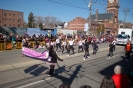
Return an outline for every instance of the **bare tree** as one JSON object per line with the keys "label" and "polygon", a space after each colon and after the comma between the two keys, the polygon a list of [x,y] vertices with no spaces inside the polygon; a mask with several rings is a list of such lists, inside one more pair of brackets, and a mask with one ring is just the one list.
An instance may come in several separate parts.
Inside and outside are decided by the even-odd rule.
{"label": "bare tree", "polygon": [[63,22],[60,21],[60,20],[55,17],[49,16],[48,16],[44,18],[44,24],[45,22],[44,28],[50,28],[48,29],[52,28],[55,28],[56,26],[57,25]]}
{"label": "bare tree", "polygon": [[39,26],[39,25],[44,23],[44,17],[39,16],[35,16],[34,20],[35,18],[35,23],[36,27]]}

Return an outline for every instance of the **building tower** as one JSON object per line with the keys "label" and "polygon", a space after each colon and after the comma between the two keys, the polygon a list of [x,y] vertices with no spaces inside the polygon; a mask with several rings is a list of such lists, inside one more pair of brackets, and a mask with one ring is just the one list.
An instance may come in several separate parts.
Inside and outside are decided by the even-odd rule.
{"label": "building tower", "polygon": [[114,28],[113,28],[117,33],[118,25],[118,14],[119,4],[119,0],[108,0],[107,9],[107,13],[113,13],[113,15],[112,20],[114,24]]}

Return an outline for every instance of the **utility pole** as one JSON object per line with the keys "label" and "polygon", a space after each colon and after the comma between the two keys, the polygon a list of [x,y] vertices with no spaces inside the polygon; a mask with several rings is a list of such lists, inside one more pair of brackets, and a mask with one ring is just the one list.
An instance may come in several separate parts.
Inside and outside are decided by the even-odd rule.
{"label": "utility pole", "polygon": [[124,22],[124,27],[122,28],[125,28],[126,16],[128,12],[130,12],[129,8],[127,8],[122,11],[125,13]]}
{"label": "utility pole", "polygon": [[88,5],[90,11],[89,16],[89,23],[88,32],[88,36],[90,32],[91,34],[91,16],[92,4],[92,0],[90,0],[90,3]]}

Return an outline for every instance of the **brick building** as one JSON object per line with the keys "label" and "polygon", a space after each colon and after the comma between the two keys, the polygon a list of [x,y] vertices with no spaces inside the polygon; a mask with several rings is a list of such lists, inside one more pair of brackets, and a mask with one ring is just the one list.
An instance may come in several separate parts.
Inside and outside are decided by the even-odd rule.
{"label": "brick building", "polygon": [[0,9],[0,26],[5,27],[23,27],[24,22],[23,19],[23,12],[14,11],[8,10]]}
{"label": "brick building", "polygon": [[[111,32],[111,34],[114,33],[116,34],[118,31],[119,26],[118,21],[118,14],[119,4],[118,0],[108,0],[107,7],[107,13],[99,14],[97,9],[96,11],[96,14],[92,15],[91,16],[91,23],[90,32],[94,34],[97,34],[97,29],[102,26],[104,26],[104,33],[110,34]],[[77,30],[85,31],[84,30],[84,24],[89,22],[89,19],[85,19],[80,17],[78,17],[72,20],[72,21],[68,23],[68,29]]]}
{"label": "brick building", "polygon": [[[107,7],[107,13],[99,14],[97,9],[96,14],[92,15],[91,14],[91,19],[92,21],[96,21],[99,25],[97,26],[102,25],[104,25],[104,33],[109,34],[113,34],[111,33],[117,34],[119,26],[118,21],[118,14],[119,4],[118,0],[108,0]],[[91,26],[91,32],[94,32],[94,30]]]}
{"label": "brick building", "polygon": [[88,23],[87,20],[81,17],[76,17],[76,18],[69,22],[68,23],[68,27],[67,25],[68,29],[73,30],[84,31],[84,27],[85,23]]}

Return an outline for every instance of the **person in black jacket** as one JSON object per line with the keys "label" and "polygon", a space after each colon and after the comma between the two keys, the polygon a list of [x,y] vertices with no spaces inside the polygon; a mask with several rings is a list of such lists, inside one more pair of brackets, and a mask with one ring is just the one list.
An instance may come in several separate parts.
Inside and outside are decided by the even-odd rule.
{"label": "person in black jacket", "polygon": [[112,41],[109,45],[109,58],[111,58],[113,56],[114,46]]}
{"label": "person in black jacket", "polygon": [[97,45],[95,41],[94,41],[92,45],[93,50],[93,54],[96,54],[97,52]]}
{"label": "person in black jacket", "polygon": [[57,63],[57,59],[63,62],[63,60],[59,58],[54,50],[54,48],[55,47],[51,46],[48,48],[49,52],[49,57],[51,58],[48,58],[47,63],[48,64],[50,65],[50,69],[49,74],[48,76],[52,77],[54,72],[55,64]]}
{"label": "person in black jacket", "polygon": [[84,58],[82,59],[86,60],[87,57],[90,58],[89,51],[89,42],[88,44],[87,39],[85,39],[84,46],[84,52],[85,50]]}

